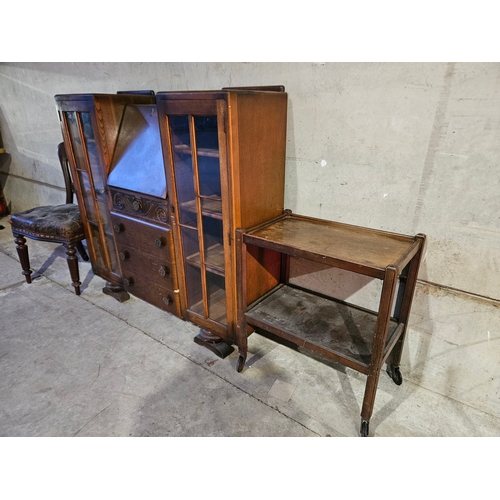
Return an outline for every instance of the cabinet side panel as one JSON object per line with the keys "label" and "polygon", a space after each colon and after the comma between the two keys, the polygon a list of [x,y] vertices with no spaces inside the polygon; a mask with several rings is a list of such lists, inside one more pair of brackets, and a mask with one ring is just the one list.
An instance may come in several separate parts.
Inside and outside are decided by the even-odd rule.
{"label": "cabinet side panel", "polygon": [[[281,214],[284,208],[284,198],[287,110],[287,93],[264,92],[260,93],[230,95],[230,125],[231,139],[233,167],[233,213],[235,228],[249,228]],[[250,303],[274,287],[279,281],[281,263],[280,254],[270,250],[249,248],[249,257],[247,263],[247,298]]]}
{"label": "cabinet side panel", "polygon": [[[239,192],[239,200],[235,197],[235,220],[238,227],[247,228],[251,227],[281,214],[284,207],[284,196],[286,139],[287,93],[264,92],[252,94],[241,94],[237,96],[236,120],[231,119],[231,128],[237,127],[238,143],[232,145],[238,149],[236,156],[237,160],[234,166],[234,182],[238,184],[236,188]],[[235,99],[231,95],[233,103]]]}
{"label": "cabinet side panel", "polygon": [[247,298],[248,304],[252,303],[270,290],[278,284],[280,280],[281,264],[281,254],[278,252],[250,245],[247,248]]}

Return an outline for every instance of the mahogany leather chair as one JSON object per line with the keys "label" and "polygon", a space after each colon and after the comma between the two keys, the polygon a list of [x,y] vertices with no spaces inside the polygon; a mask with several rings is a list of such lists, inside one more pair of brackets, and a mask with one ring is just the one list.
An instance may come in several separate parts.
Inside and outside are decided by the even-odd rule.
{"label": "mahogany leather chair", "polygon": [[26,243],[26,237],[31,239],[59,243],[66,247],[67,261],[72,281],[76,295],[80,295],[80,283],[78,264],[78,260],[75,249],[77,249],[84,260],[88,262],[89,258],[83,246],[82,242],[85,238],[79,207],[73,203],[73,197],[74,191],[69,171],[68,159],[64,147],[64,143],[60,143],[58,147],[58,154],[65,181],[66,193],[66,203],[61,205],[36,207],[10,216],[10,222],[15,240],[20,261],[27,283],[31,283],[31,273],[28,250]]}

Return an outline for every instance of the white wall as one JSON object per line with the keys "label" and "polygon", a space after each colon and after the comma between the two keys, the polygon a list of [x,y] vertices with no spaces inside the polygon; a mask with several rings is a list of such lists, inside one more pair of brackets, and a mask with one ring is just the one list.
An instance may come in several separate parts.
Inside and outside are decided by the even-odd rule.
{"label": "white wall", "polygon": [[[408,234],[423,233],[429,238],[404,358],[403,377],[500,417],[499,391],[500,319],[500,64],[492,63],[0,63],[0,124],[6,150],[13,155],[11,165],[0,172],[4,193],[13,210],[21,210],[36,204],[63,203],[62,182],[55,146],[62,140],[53,97],[57,93],[88,93],[135,89],[170,90],[218,89],[224,86],[284,84],[289,95],[285,205],[297,213]],[[340,273],[299,269],[297,275],[308,271],[305,279],[317,281],[319,288],[334,283],[348,297],[374,302],[377,288],[357,279],[338,285]]]}

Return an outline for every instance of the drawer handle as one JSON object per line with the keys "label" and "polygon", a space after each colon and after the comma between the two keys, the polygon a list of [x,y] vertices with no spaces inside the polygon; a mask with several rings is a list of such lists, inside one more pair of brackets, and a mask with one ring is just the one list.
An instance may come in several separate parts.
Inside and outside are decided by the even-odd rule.
{"label": "drawer handle", "polygon": [[132,277],[128,278],[125,278],[124,281],[123,280],[125,286],[127,287],[131,286],[134,282],[134,281]]}
{"label": "drawer handle", "polygon": [[165,296],[167,297],[163,297],[163,301],[167,307],[168,306],[171,305],[172,301],[172,300],[170,296]]}
{"label": "drawer handle", "polygon": [[113,228],[114,228],[115,233],[118,234],[122,232],[123,230],[123,225],[121,224],[114,224]]}
{"label": "drawer handle", "polygon": [[138,212],[142,212],[143,204],[138,200],[134,200],[132,204],[132,207],[134,211]]}
{"label": "drawer handle", "polygon": [[158,271],[159,275],[164,278],[170,274],[170,271],[168,267],[166,266],[161,266]]}
{"label": "drawer handle", "polygon": [[156,238],[154,241],[154,243],[157,248],[161,248],[163,246],[163,242],[160,238]]}
{"label": "drawer handle", "polygon": [[123,261],[127,260],[130,256],[129,252],[127,251],[123,252],[120,252],[119,255],[120,259]]}

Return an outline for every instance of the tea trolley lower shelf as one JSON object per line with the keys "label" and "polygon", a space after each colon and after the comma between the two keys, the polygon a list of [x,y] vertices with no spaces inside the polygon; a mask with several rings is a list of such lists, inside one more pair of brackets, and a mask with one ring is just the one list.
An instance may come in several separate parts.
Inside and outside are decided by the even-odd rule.
{"label": "tea trolley lower shelf", "polygon": [[[237,370],[242,372],[247,356],[248,336],[255,328],[267,331],[298,346],[325,356],[366,375],[367,379],[361,414],[360,436],[367,436],[380,373],[384,363],[388,364],[388,373],[398,386],[403,382],[399,368],[406,330],[425,241],[425,235],[408,236],[302,216],[286,211],[283,215],[256,227],[237,230],[238,310],[237,344],[239,351]],[[382,280],[382,288],[378,311],[371,311],[318,292],[294,285],[289,280],[289,263],[291,257],[307,259]],[[264,267],[273,263],[267,272],[275,278],[269,281],[269,289],[256,298],[252,281],[256,265]],[[276,258],[264,258],[265,251],[279,257],[279,265]],[[249,294],[252,302],[248,303]]]}

